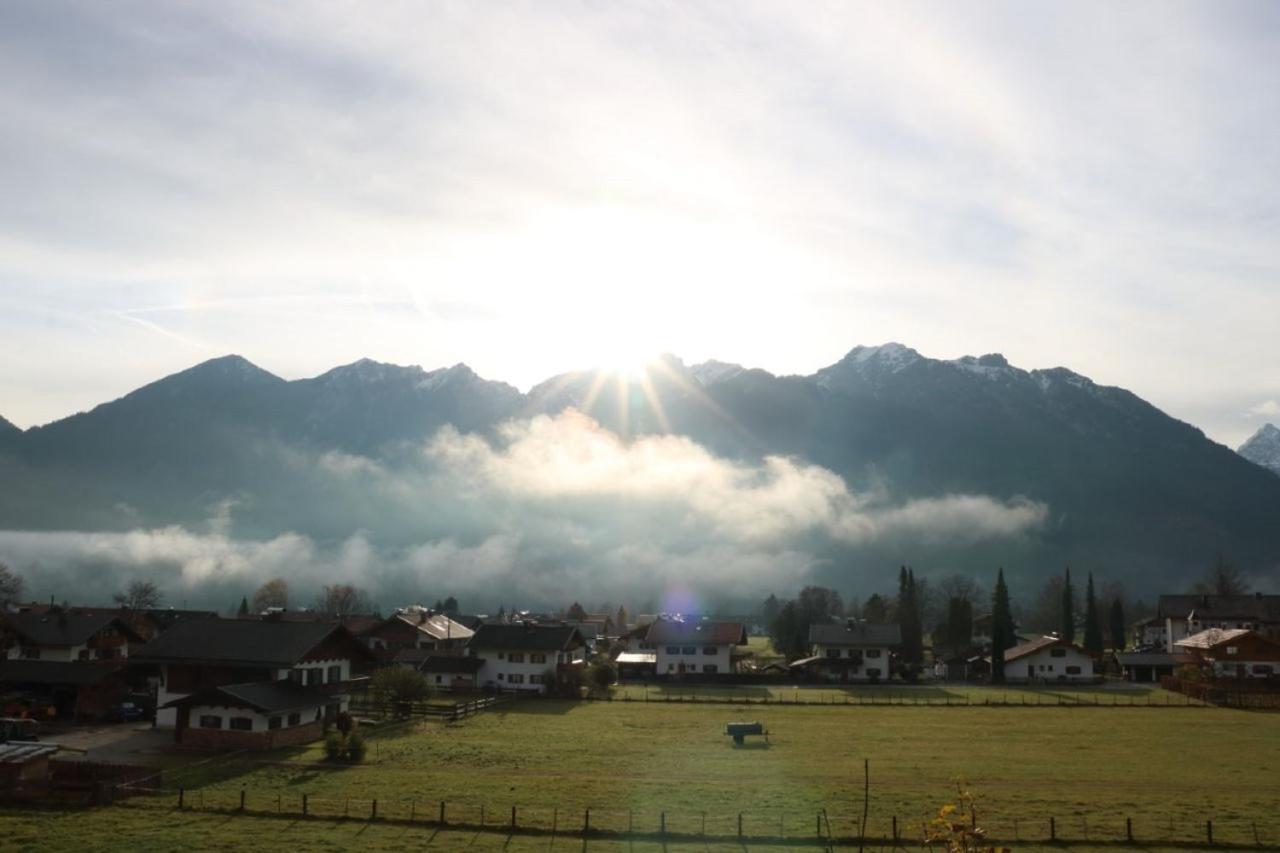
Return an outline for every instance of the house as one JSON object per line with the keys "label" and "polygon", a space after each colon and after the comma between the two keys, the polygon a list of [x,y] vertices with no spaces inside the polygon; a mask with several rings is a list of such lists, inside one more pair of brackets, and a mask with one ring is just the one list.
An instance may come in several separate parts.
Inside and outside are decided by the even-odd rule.
{"label": "house", "polygon": [[[313,722],[315,708],[321,708],[324,720],[330,720],[347,707],[351,684],[357,672],[374,661],[372,654],[346,628],[335,622],[306,622],[219,619],[180,622],[136,652],[131,661],[132,666],[146,666],[156,673],[156,726],[174,726],[177,741],[204,746],[217,742],[231,749],[245,740],[237,735],[223,738],[190,733],[190,728],[205,728],[201,716],[207,717],[208,729],[242,732],[256,730],[222,726],[227,714],[191,715],[191,708],[212,707],[184,701],[196,694],[200,700],[229,697],[209,692],[234,686],[242,702],[260,701],[258,715],[281,716],[285,727]],[[308,691],[310,705],[292,710],[278,707],[285,695],[280,692],[255,692],[251,686],[286,682]],[[292,689],[288,702],[301,702],[303,693]],[[248,706],[226,705],[241,710],[253,710]]]}
{"label": "house", "polygon": [[1193,657],[1198,664],[1218,679],[1268,679],[1280,676],[1280,644],[1255,631],[1241,628],[1230,629],[1210,628],[1175,642],[1175,648]]}
{"label": "house", "polygon": [[165,704],[161,708],[175,712],[176,741],[187,747],[222,750],[267,749],[313,741],[323,736],[325,726],[336,714],[333,709],[334,695],[287,679],[202,688]]}
{"label": "house", "polygon": [[140,644],[144,638],[113,611],[77,611],[54,608],[43,612],[23,612],[6,614],[0,621],[6,658],[65,662],[122,660],[128,657],[130,644]]}
{"label": "house", "polygon": [[1094,661],[1082,648],[1059,638],[1047,636],[1027,642],[1006,650],[1004,654],[1004,675],[1008,682],[1091,682],[1094,678]]}
{"label": "house", "polygon": [[431,650],[440,655],[450,653],[460,655],[474,634],[473,630],[453,620],[448,616],[417,605],[398,610],[395,614],[362,632],[359,637],[383,659],[393,659],[396,652],[406,649]]}
{"label": "house", "polygon": [[618,654],[613,661],[617,671],[619,680],[640,679],[654,678],[657,671],[657,656],[655,651],[623,651]]}
{"label": "house", "polygon": [[478,686],[493,689],[544,692],[570,667],[584,665],[586,655],[586,643],[576,628],[558,623],[546,624],[525,621],[508,624],[484,624],[477,629],[468,646],[468,655],[484,662],[475,675]]}
{"label": "house", "polygon": [[660,617],[648,625],[640,651],[652,651],[655,655],[656,672],[660,676],[715,675],[732,673],[736,662],[743,657],[734,650],[739,646],[746,646],[748,641],[745,626],[740,622],[725,622],[706,619],[685,621],[677,618]]}
{"label": "house", "polygon": [[434,688],[440,690],[467,691],[477,689],[477,674],[484,664],[484,660],[478,657],[466,656],[455,654],[439,654],[427,649],[401,649],[393,659],[395,663],[411,667],[421,673]]}
{"label": "house", "polygon": [[1162,651],[1119,652],[1115,654],[1115,661],[1123,678],[1128,681],[1144,683],[1159,682],[1160,678],[1173,675],[1178,667],[1196,661],[1193,656],[1183,653],[1172,654]]}
{"label": "house", "polygon": [[40,659],[0,659],[0,692],[16,697],[18,706],[46,713],[52,707],[56,716],[83,719],[96,719],[129,695],[130,690],[124,667],[115,662],[46,660]]}
{"label": "house", "polygon": [[892,648],[901,643],[901,629],[897,624],[870,624],[862,620],[850,619],[842,622],[811,625],[809,629],[810,657],[795,661],[790,665],[793,671],[798,670],[813,678],[844,683],[886,680],[891,676],[890,657]]}
{"label": "house", "polygon": [[1251,630],[1266,638],[1280,641],[1280,595],[1254,593],[1249,594],[1222,596],[1203,594],[1161,595],[1158,600],[1156,616],[1140,625],[1139,642],[1146,648],[1162,648],[1171,654],[1182,639],[1211,628]]}

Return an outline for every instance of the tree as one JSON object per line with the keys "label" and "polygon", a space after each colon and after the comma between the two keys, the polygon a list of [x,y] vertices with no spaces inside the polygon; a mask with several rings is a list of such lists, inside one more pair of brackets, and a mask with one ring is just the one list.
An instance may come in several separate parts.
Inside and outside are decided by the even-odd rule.
{"label": "tree", "polygon": [[427,679],[420,672],[405,666],[394,665],[381,668],[374,672],[369,682],[371,688],[378,702],[394,706],[426,699],[431,695],[432,689]]}
{"label": "tree", "polygon": [[125,591],[115,593],[112,600],[122,608],[137,610],[152,609],[159,605],[162,595],[154,582],[149,580],[135,580],[130,583]]}
{"label": "tree", "polygon": [[866,622],[873,624],[886,624],[889,620],[889,603],[885,598],[877,593],[870,596],[862,607],[862,615]]}
{"label": "tree", "polygon": [[1220,553],[1215,562],[1203,579],[1194,586],[1193,592],[1203,595],[1230,596],[1247,594],[1250,590],[1250,586],[1242,574],[1230,560]]}
{"label": "tree", "polygon": [[1015,644],[1015,634],[1010,605],[1009,593],[1003,575],[1003,569],[999,568],[993,598],[991,667],[993,683],[1003,683],[1005,679],[1004,670],[1004,652]]}
{"label": "tree", "polygon": [[922,615],[914,571],[903,565],[900,570],[897,609],[897,619],[900,626],[902,639],[901,654],[903,661],[908,664],[917,665],[923,661],[923,636]]}
{"label": "tree", "polygon": [[566,614],[566,618],[570,621],[575,621],[579,622],[587,620],[587,613],[581,604],[575,601],[569,608]]}
{"label": "tree", "polygon": [[625,607],[620,604],[615,619],[615,625],[616,629],[620,634],[627,630],[629,619],[629,615]]}
{"label": "tree", "polygon": [[962,574],[953,574],[939,582],[939,589],[949,602],[952,599],[960,599],[971,603],[976,602],[982,597],[982,591],[981,584],[973,577]]}
{"label": "tree", "polygon": [[1048,577],[1029,606],[1022,621],[1027,629],[1045,634],[1058,632],[1061,627],[1061,617],[1063,594],[1063,576],[1054,574]]}
{"label": "tree", "polygon": [[1069,566],[1065,572],[1061,596],[1061,616],[1059,630],[1059,637],[1066,642],[1073,643],[1075,638],[1075,614],[1074,593]]}
{"label": "tree", "polygon": [[590,666],[587,673],[587,683],[591,689],[600,693],[607,694],[610,687],[616,679],[616,672],[612,664],[607,661],[598,661]]}
{"label": "tree", "polygon": [[454,596],[450,595],[444,600],[442,610],[446,614],[452,616],[457,615],[460,609],[459,602]]}
{"label": "tree", "polygon": [[255,613],[261,613],[270,608],[288,608],[289,589],[286,581],[277,577],[263,583],[255,592],[252,601],[252,608]]}
{"label": "tree", "polygon": [[359,613],[368,613],[371,609],[371,603],[366,591],[351,584],[333,584],[324,586],[315,604],[315,609],[321,612],[341,617]]}
{"label": "tree", "polygon": [[802,613],[810,624],[829,622],[843,617],[844,609],[841,597],[837,591],[825,587],[815,586],[807,586],[801,590],[797,600]]}
{"label": "tree", "polygon": [[950,650],[957,651],[967,649],[970,645],[972,640],[973,618],[973,606],[971,601],[958,595],[953,595],[948,602],[946,622],[942,625],[939,634],[942,641]]}
{"label": "tree", "polygon": [[247,597],[242,597],[242,600],[237,611],[237,617],[242,618],[248,616],[250,611]]}
{"label": "tree", "polygon": [[0,562],[0,607],[19,601],[22,596],[25,585],[23,577],[15,572],[6,564]]}
{"label": "tree", "polygon": [[1100,658],[1104,650],[1104,642],[1101,625],[1101,617],[1097,606],[1092,575],[1091,571],[1088,575],[1086,594],[1086,603],[1084,645],[1086,651],[1095,658]]}
{"label": "tree", "polygon": [[808,648],[808,624],[803,615],[797,602],[793,600],[783,604],[769,627],[769,633],[775,648],[789,659],[796,659],[804,656]]}
{"label": "tree", "polygon": [[1116,651],[1123,651],[1127,645],[1125,616],[1121,599],[1117,597],[1111,603],[1109,617],[1109,624],[1112,648]]}
{"label": "tree", "polygon": [[782,605],[776,595],[770,594],[767,599],[763,602],[761,610],[762,620],[766,626],[770,625],[777,617]]}

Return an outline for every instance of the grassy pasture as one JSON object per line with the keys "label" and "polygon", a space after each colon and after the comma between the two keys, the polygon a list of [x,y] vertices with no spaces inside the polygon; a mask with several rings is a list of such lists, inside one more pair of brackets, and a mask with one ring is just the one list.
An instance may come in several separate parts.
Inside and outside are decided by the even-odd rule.
{"label": "grassy pasture", "polygon": [[[1280,846],[1280,818],[1274,793],[1280,774],[1280,716],[1209,708],[1118,707],[734,706],[653,702],[572,703],[538,699],[449,725],[431,722],[372,730],[366,764],[334,768],[318,746],[217,763],[167,777],[166,786],[184,784],[190,803],[233,808],[243,787],[250,810],[297,809],[305,792],[313,815],[366,817],[375,798],[381,818],[434,817],[441,799],[448,802],[448,819],[490,825],[505,826],[515,805],[521,825],[580,827],[587,807],[594,827],[656,830],[664,810],[669,831],[698,832],[705,812],[707,833],[732,834],[741,811],[747,835],[813,836],[817,811],[825,808],[835,835],[854,835],[862,796],[862,760],[871,760],[870,833],[886,833],[895,814],[909,837],[917,835],[920,819],[950,799],[956,780],[965,778],[981,797],[988,827],[1007,838],[1031,839],[1045,837],[1049,815],[1056,818],[1059,836],[1104,840],[1123,837],[1125,816],[1132,816],[1138,837],[1152,843],[1203,838],[1204,819],[1212,817],[1219,840],[1252,842],[1255,821],[1261,839]],[[307,847],[342,846],[357,837],[369,850],[402,845],[407,837],[427,847],[466,835],[468,848],[485,849],[495,836],[449,830],[428,843],[432,831],[413,827],[176,813],[168,796],[80,814],[0,813],[0,823],[19,840],[37,824],[48,838],[82,842],[85,849],[103,849],[123,833],[160,849],[178,844],[243,850],[255,844],[237,827],[262,820]],[[762,719],[771,731],[770,745],[735,748],[723,732],[724,723],[737,719]],[[548,838],[515,838],[508,849],[557,849]],[[592,840],[588,849],[622,849]]]}

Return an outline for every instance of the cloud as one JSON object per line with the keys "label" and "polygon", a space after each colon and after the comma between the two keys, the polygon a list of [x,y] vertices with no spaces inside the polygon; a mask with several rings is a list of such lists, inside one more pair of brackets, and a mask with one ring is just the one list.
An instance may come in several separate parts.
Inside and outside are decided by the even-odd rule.
{"label": "cloud", "polygon": [[1280,401],[1272,399],[1264,401],[1252,407],[1249,411],[1249,414],[1268,417],[1280,416]]}
{"label": "cloud", "polygon": [[753,462],[727,459],[684,437],[652,435],[626,441],[573,410],[507,423],[490,439],[445,428],[397,465],[337,451],[310,457],[297,449],[282,450],[286,463],[315,478],[304,492],[287,496],[292,511],[308,519],[324,513],[335,517],[334,537],[290,532],[259,538],[237,536],[236,527],[262,521],[271,496],[245,494],[215,502],[201,532],[178,525],[122,532],[0,531],[0,557],[27,577],[34,594],[82,599],[87,588],[103,599],[137,575],[157,578],[171,601],[197,599],[224,607],[272,576],[288,580],[305,604],[324,582],[349,581],[363,585],[385,606],[456,594],[487,606],[563,604],[565,599],[656,601],[673,589],[705,602],[746,601],[811,582],[858,583],[844,563],[858,553],[874,564],[885,564],[884,554],[922,554],[989,543],[1003,547],[1033,538],[1048,519],[1048,507],[1022,499],[1002,500],[980,495],[943,495],[893,504],[882,492],[855,493],[830,470],[779,456]]}

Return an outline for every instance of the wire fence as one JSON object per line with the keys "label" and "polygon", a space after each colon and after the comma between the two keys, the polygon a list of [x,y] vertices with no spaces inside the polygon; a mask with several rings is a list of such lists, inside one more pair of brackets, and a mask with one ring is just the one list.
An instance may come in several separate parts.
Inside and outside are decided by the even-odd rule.
{"label": "wire fence", "polygon": [[[922,844],[931,815],[887,814],[873,810],[863,824],[860,808],[833,807],[806,812],[702,811],[683,809],[569,807],[426,800],[412,797],[381,799],[317,796],[289,791],[168,788],[115,799],[113,808],[154,809],[158,821],[177,812],[209,812],[223,815],[368,822],[510,834],[757,843],[836,846],[864,843],[877,845],[916,846]],[[1280,826],[1274,818],[1258,821],[1238,816],[1143,815],[1113,812],[1055,815],[1036,813],[977,820],[992,844],[1087,844],[1097,846],[1157,845],[1185,848],[1280,849]]]}
{"label": "wire fence", "polygon": [[637,702],[644,703],[797,706],[977,707],[1074,708],[1209,708],[1213,706],[1195,697],[1173,693],[1133,695],[1090,693],[1041,693],[1030,691],[1002,692],[987,689],[979,696],[964,694],[953,696],[912,695],[908,693],[881,695],[828,691],[812,688],[777,690],[760,695],[740,695],[712,690],[701,693],[694,687],[678,692],[660,688],[650,690],[634,686],[624,686],[614,692],[588,695],[584,701]]}

